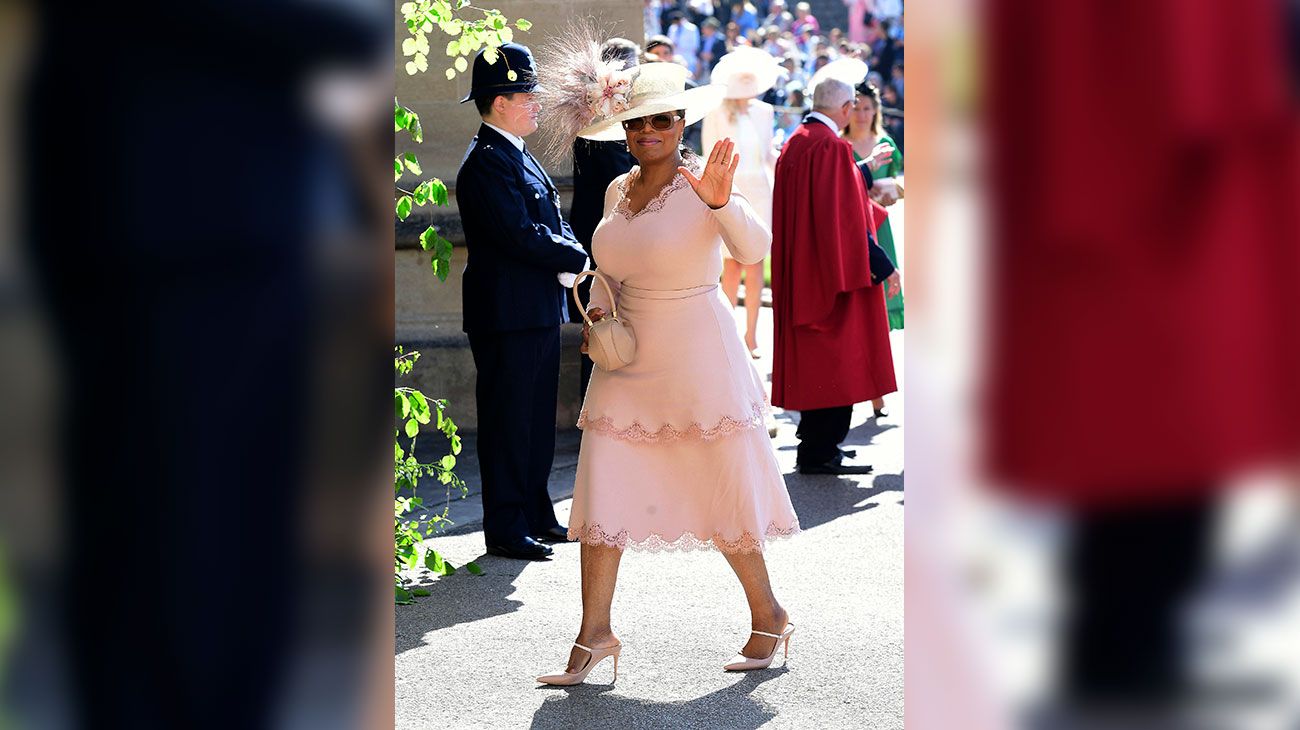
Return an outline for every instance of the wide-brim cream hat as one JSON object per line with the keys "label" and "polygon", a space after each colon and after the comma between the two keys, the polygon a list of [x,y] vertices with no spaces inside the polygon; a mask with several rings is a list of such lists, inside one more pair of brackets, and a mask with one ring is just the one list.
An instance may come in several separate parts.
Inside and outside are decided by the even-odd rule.
{"label": "wide-brim cream hat", "polygon": [[726,99],[746,99],[756,97],[770,90],[778,81],[785,72],[776,59],[765,51],[753,47],[741,46],[721,57],[711,74],[712,83],[727,86]]}
{"label": "wide-brim cream hat", "polygon": [[869,72],[868,64],[856,58],[844,57],[828,63],[814,74],[807,87],[811,90],[815,88],[818,83],[828,78],[835,78],[845,83],[851,87],[855,87],[862,82]]}
{"label": "wide-brim cream hat", "polygon": [[719,84],[703,85],[689,90],[684,87],[690,73],[686,68],[676,63],[658,62],[637,66],[626,104],[620,112],[607,116],[579,131],[577,136],[596,141],[614,141],[626,139],[621,123],[626,120],[681,110],[685,111],[685,124],[690,125],[702,119],[711,111],[721,105],[726,94],[727,88]]}

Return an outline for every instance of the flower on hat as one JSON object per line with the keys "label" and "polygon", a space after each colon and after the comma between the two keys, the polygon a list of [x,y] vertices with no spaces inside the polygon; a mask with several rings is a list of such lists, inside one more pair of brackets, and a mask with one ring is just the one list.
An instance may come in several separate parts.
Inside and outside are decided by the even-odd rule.
{"label": "flower on hat", "polygon": [[612,116],[626,110],[635,75],[635,71],[626,71],[622,69],[622,64],[616,61],[601,63],[597,68],[594,80],[587,84],[587,99],[592,119]]}

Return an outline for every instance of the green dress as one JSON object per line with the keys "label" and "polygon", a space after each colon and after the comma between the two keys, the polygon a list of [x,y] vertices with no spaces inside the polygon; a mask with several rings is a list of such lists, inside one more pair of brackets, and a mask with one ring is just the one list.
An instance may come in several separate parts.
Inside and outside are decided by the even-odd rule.
{"label": "green dress", "polygon": [[[892,158],[888,164],[872,172],[872,179],[894,177],[903,174],[903,161],[902,154],[894,141],[887,133],[881,136],[880,142],[889,144],[894,150]],[[887,299],[887,310],[890,329],[904,329],[904,303],[902,292]],[[898,260],[889,220],[887,217],[877,231],[878,243],[896,265]],[[855,162],[864,159],[854,151]]]}

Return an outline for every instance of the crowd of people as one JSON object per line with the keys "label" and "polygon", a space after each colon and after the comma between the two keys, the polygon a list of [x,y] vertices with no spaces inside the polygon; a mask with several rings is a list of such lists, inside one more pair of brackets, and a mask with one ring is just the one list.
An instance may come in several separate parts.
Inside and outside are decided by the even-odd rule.
{"label": "crowd of people", "polygon": [[778,60],[785,74],[780,82],[761,98],[777,109],[776,127],[778,144],[788,137],[810,109],[809,83],[813,75],[827,64],[841,58],[854,58],[868,64],[867,85],[876,88],[883,111],[883,127],[901,150],[903,146],[904,74],[904,13],[902,0],[843,0],[848,12],[847,30],[837,27],[825,28],[805,1],[789,6],[786,0],[752,0],[744,2],[701,0],[644,0],[643,19],[647,53],[659,60],[676,62],[689,68],[693,82],[704,84],[711,80],[711,72],[723,55],[740,47],[759,48]]}

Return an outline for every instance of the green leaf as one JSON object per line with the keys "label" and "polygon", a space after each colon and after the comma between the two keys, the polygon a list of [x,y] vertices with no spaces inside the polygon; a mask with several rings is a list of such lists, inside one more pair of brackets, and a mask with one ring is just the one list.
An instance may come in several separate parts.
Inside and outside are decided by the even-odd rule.
{"label": "green leaf", "polygon": [[493,29],[500,30],[506,27],[505,19],[499,14],[491,17],[490,22]]}
{"label": "green leaf", "polygon": [[466,59],[462,56],[458,56],[455,60],[454,65],[458,72],[463,73],[467,70],[468,66]]}
{"label": "green leaf", "polygon": [[412,415],[420,424],[428,424],[431,420],[431,412],[427,401],[425,397],[422,393],[416,391],[411,393],[410,398]]}
{"label": "green leaf", "polygon": [[456,71],[452,68],[448,68],[445,72],[446,78],[449,80],[453,80],[456,75]]}
{"label": "green leaf", "polygon": [[408,124],[407,129],[416,144],[422,143],[422,127],[418,116],[413,116],[412,121]]}
{"label": "green leaf", "polygon": [[396,214],[400,220],[404,220],[409,216],[412,209],[412,197],[404,195],[396,202]]}
{"label": "green leaf", "polygon": [[433,226],[429,226],[425,231],[420,234],[419,241],[422,249],[428,251],[432,249],[435,241],[438,237],[437,233]]}
{"label": "green leaf", "polygon": [[410,593],[402,588],[395,586],[395,603],[399,605],[411,605],[413,601]]}
{"label": "green leaf", "polygon": [[408,438],[414,438],[417,436],[419,429],[419,423],[414,419],[406,420],[404,432]]}
{"label": "green leaf", "polygon": [[530,21],[523,19],[518,19],[515,24],[516,28],[521,31],[528,32],[532,26],[532,24]]}
{"label": "green leaf", "polygon": [[409,17],[415,14],[417,7],[416,3],[412,2],[407,2],[402,5],[400,9],[404,17]]}
{"label": "green leaf", "polygon": [[402,51],[404,56],[414,56],[418,51],[418,44],[415,38],[408,37],[402,41]]}
{"label": "green leaf", "polygon": [[497,60],[499,52],[494,48],[488,48],[484,53],[484,57],[486,61],[490,64],[494,64]]}
{"label": "green leaf", "polygon": [[431,261],[431,267],[435,275],[440,281],[445,282],[449,275],[449,263],[443,259],[437,258],[433,258]]}
{"label": "green leaf", "polygon": [[434,253],[437,258],[449,262],[452,255],[453,249],[452,244],[445,239],[439,236],[434,242],[435,246]]}
{"label": "green leaf", "polygon": [[394,164],[395,166],[395,175],[394,180],[395,182],[401,178],[403,168],[402,163],[400,158],[395,158]]}
{"label": "green leaf", "polygon": [[410,171],[416,175],[422,175],[422,170],[416,156],[413,152],[406,152],[403,157],[406,166]]}
{"label": "green leaf", "polygon": [[453,455],[447,454],[449,455],[444,455],[440,461],[440,466],[446,470],[453,470],[457,461]]}
{"label": "green leaf", "polygon": [[448,204],[448,193],[446,185],[439,178],[432,178],[428,183],[430,190],[430,199],[435,205],[444,206]]}
{"label": "green leaf", "polygon": [[466,564],[465,567],[471,574],[476,575],[482,575],[484,571],[476,562],[471,561]]}
{"label": "green leaf", "polygon": [[420,588],[416,588],[411,590],[411,595],[415,597],[427,597],[431,595],[431,593],[428,589]]}
{"label": "green leaf", "polygon": [[420,72],[418,65],[412,61],[405,64],[405,70],[408,75],[413,76]]}
{"label": "green leaf", "polygon": [[411,409],[411,405],[407,396],[401,392],[395,392],[395,417],[398,419],[406,418],[409,414]]}
{"label": "green leaf", "polygon": [[413,62],[421,73],[428,70],[428,62],[426,54],[417,52],[413,59]]}
{"label": "green leaf", "polygon": [[422,181],[413,192],[414,201],[416,205],[423,206],[428,202],[429,196],[429,191],[428,184]]}
{"label": "green leaf", "polygon": [[461,441],[459,436],[452,436],[451,439],[451,448],[453,454],[459,454],[461,451]]}
{"label": "green leaf", "polygon": [[425,567],[435,574],[444,575],[446,564],[444,558],[436,551],[430,550],[426,553],[424,561]]}
{"label": "green leaf", "polygon": [[518,81],[518,74],[512,70],[507,73],[507,78],[511,81]]}

